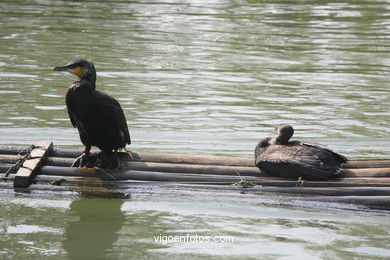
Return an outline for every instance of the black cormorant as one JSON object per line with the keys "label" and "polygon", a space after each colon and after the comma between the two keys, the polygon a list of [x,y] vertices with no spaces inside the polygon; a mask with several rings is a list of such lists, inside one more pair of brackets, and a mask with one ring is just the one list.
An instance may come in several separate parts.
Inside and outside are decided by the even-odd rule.
{"label": "black cormorant", "polygon": [[340,164],[347,163],[347,158],[327,148],[320,144],[311,142],[289,141],[294,132],[293,126],[286,124],[282,124],[277,127],[278,136],[275,138],[268,137],[261,140],[255,148],[255,163],[260,169],[268,175],[290,179],[302,178],[305,180],[326,180],[341,172]]}
{"label": "black cormorant", "polygon": [[102,160],[99,166],[103,168],[115,169],[119,168],[119,161],[117,155],[117,150],[122,148],[131,143],[130,136],[125,116],[119,102],[115,99],[95,89],[96,77],[96,72],[93,63],[81,59],[72,62],[65,66],[59,67],[55,67],[53,71],[63,71],[68,72],[77,76],[79,80],[70,85],[66,95],[66,103],[68,112],[72,125],[78,129],[81,141],[85,145],[85,149],[80,157],[73,163],[72,167],[91,167],[88,159],[90,154],[91,146],[96,146],[102,151],[101,156]]}

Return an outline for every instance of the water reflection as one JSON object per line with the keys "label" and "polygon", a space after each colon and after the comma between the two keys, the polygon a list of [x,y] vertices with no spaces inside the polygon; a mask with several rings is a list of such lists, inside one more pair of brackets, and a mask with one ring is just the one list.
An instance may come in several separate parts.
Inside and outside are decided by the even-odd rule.
{"label": "water reflection", "polygon": [[118,240],[120,230],[125,220],[125,216],[121,209],[123,202],[122,200],[114,199],[77,199],[72,202],[70,206],[69,223],[65,230],[65,239],[63,242],[63,246],[71,259],[106,259],[112,248],[114,243]]}
{"label": "water reflection", "polygon": [[[189,193],[190,201],[185,196],[167,200],[167,198],[150,200],[150,195],[145,194],[145,200],[129,200],[78,198],[66,199],[46,199],[28,196],[18,197],[10,197],[4,194],[0,199],[0,235],[1,239],[0,257],[20,259],[28,258],[39,259],[53,257],[57,259],[161,259],[165,258],[176,259],[206,257],[217,259],[258,258],[265,259],[290,259],[294,257],[313,259],[320,258],[363,259],[382,259],[389,255],[388,245],[390,241],[389,231],[390,223],[388,214],[382,213],[325,209],[321,207],[314,209],[305,209],[276,206],[259,205],[258,201],[251,203],[224,203],[224,198],[220,198],[221,202],[199,202],[196,195]],[[220,243],[174,242],[165,243],[157,242],[153,236],[173,236],[222,236],[233,236],[233,242]],[[205,201],[214,200],[208,197]]]}

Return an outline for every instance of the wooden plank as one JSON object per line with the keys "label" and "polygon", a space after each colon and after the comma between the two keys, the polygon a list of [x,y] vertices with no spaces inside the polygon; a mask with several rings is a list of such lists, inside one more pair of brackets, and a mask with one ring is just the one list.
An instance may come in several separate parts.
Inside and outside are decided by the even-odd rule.
{"label": "wooden plank", "polygon": [[45,141],[38,141],[33,149],[30,154],[24,162],[21,168],[17,172],[14,181],[14,188],[23,188],[28,187],[31,183],[32,178],[37,174],[45,159],[53,145],[52,141],[43,140]]}

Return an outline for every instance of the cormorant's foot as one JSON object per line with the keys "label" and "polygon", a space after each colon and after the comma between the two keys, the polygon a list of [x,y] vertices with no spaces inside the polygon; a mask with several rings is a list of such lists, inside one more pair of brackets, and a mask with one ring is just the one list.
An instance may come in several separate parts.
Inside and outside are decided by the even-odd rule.
{"label": "cormorant's foot", "polygon": [[241,179],[241,180],[232,184],[229,185],[232,186],[239,186],[243,188],[248,188],[256,186],[257,185],[244,179]]}
{"label": "cormorant's foot", "polygon": [[126,148],[127,147],[123,148],[127,153],[129,155],[130,159],[131,160],[135,160],[135,158],[132,153],[131,150],[126,149]]}
{"label": "cormorant's foot", "polygon": [[90,153],[83,152],[83,154],[76,158],[76,159],[71,166],[72,167],[86,168],[90,168],[94,167],[94,161]]}
{"label": "cormorant's foot", "polygon": [[105,169],[119,169],[120,167],[120,162],[116,152],[101,152],[100,154],[99,152],[98,160],[96,164],[97,167]]}

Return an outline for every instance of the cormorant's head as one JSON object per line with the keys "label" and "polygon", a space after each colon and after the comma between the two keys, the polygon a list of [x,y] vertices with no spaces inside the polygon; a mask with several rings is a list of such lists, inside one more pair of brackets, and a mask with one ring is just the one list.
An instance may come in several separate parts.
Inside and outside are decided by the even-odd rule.
{"label": "cormorant's head", "polygon": [[278,132],[278,137],[276,138],[276,142],[279,144],[283,144],[287,143],[294,133],[294,130],[292,126],[288,124],[281,124],[277,126],[276,125],[277,134]]}
{"label": "cormorant's head", "polygon": [[71,62],[65,66],[57,67],[56,67],[52,70],[57,71],[63,71],[68,72],[77,76],[81,79],[88,79],[94,83],[95,83],[96,79],[96,72],[93,63],[86,60],[80,59]]}
{"label": "cormorant's head", "polygon": [[270,145],[271,143],[272,145],[272,142],[273,138],[269,137],[263,139],[259,142],[258,146],[262,148],[264,148]]}

